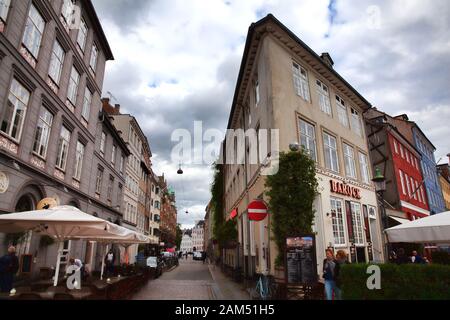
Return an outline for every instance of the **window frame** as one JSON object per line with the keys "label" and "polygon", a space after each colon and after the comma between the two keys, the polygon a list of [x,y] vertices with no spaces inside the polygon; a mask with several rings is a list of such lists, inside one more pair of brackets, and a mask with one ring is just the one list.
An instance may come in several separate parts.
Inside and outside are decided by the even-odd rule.
{"label": "window frame", "polygon": [[[78,95],[79,86],[80,82],[81,74],[73,64],[72,67],[69,78],[69,81],[67,93],[67,98],[72,105],[76,106]],[[78,75],[77,76],[76,82],[74,78],[73,77],[74,74]]]}
{"label": "window frame", "polygon": [[[353,107],[350,107],[350,127],[352,131],[356,133],[359,137],[363,137],[363,127],[361,122],[362,120],[360,116],[360,112]],[[354,124],[358,124],[356,128]],[[358,131],[355,130],[358,129]]]}
{"label": "window frame", "polygon": [[[325,168],[332,171],[336,173],[340,173],[339,156],[337,138],[337,137],[329,133],[324,131],[322,135],[323,137],[323,141],[325,164]],[[328,153],[330,156],[330,164],[332,168],[333,166],[333,161],[331,155],[332,155],[332,150],[336,151],[335,152],[336,158],[336,166],[337,166],[336,170],[327,166],[327,148],[331,151]],[[334,139],[335,148],[331,148],[331,146],[328,146],[326,144],[325,136],[327,136]],[[326,140],[330,141],[330,138]]]}
{"label": "window frame", "polygon": [[[47,156],[48,146],[51,134],[54,117],[53,113],[48,110],[45,106],[42,106],[40,111],[34,139],[33,145],[32,149],[34,154],[43,159],[46,159]],[[38,143],[38,131],[40,123],[42,123],[42,127],[47,129],[42,129]],[[46,137],[44,138],[43,132],[46,132]],[[43,147],[43,154],[40,153]],[[46,140],[44,145],[43,140]],[[48,114],[50,117],[47,118]]]}
{"label": "window frame", "polygon": [[316,79],[316,92],[318,96],[319,103],[319,107],[322,112],[332,117],[332,111],[330,95],[329,87],[323,83],[320,79]]}
{"label": "window frame", "polygon": [[[311,148],[309,148],[311,143],[313,144],[314,150],[313,148],[314,157],[312,157],[315,162],[318,162],[317,145],[316,133],[315,126],[309,122],[299,117],[298,119],[299,131],[299,135],[300,145],[305,148],[305,149],[310,156],[311,156]],[[303,122],[306,126],[306,133],[302,133],[302,124]],[[302,137],[305,137],[307,144],[306,148],[302,143]],[[312,130],[313,135],[311,136],[309,132],[310,127]]]}
{"label": "window frame", "polygon": [[105,153],[106,143],[106,133],[103,131],[102,130],[100,144],[100,148],[99,150],[101,155],[104,157]]}
{"label": "window frame", "polygon": [[[354,147],[349,144],[345,142],[343,142],[343,151],[344,161],[345,173],[346,177],[353,179],[357,179],[356,161],[355,158],[355,151]],[[351,151],[351,154],[347,154],[348,151]],[[348,159],[350,162],[346,163]],[[351,170],[354,172],[347,172]],[[353,175],[350,174],[353,173]]]}
{"label": "window frame", "polygon": [[98,167],[97,170],[96,182],[95,187],[95,193],[99,195],[101,195],[101,190],[103,182],[103,178],[104,170],[102,167]]}
{"label": "window frame", "polygon": [[84,120],[86,120],[86,122],[89,122],[93,94],[90,89],[86,86],[83,98],[83,103],[82,112],[81,114]]}
{"label": "window frame", "polygon": [[[5,109],[4,107],[2,120],[0,124],[0,131],[15,142],[19,143],[22,137],[25,120],[27,115],[30,102],[32,96],[32,92],[18,80],[14,76],[10,83],[7,96]],[[20,129],[18,126],[16,129],[16,134],[14,137],[13,134],[14,128],[17,121],[18,118],[20,122]],[[5,122],[6,116],[10,118],[6,123],[5,132],[2,128]],[[23,110],[23,115],[21,115],[16,111]],[[11,100],[12,96],[15,99],[14,104]],[[17,92],[13,92],[14,87],[16,86]],[[13,106],[12,111],[9,109],[9,105]],[[11,116],[8,115],[10,110]]]}
{"label": "window frame", "polygon": [[292,61],[292,71],[293,75],[294,89],[297,92],[295,93],[306,101],[309,102],[311,101],[310,95],[309,80],[309,79],[307,70],[295,61]]}
{"label": "window frame", "polygon": [[[330,204],[332,220],[332,225],[334,245],[337,247],[347,247],[347,236],[346,227],[347,225],[346,220],[345,203],[342,199],[334,197],[330,197]],[[335,205],[339,202],[341,211],[340,214],[340,218],[337,209],[333,215],[333,201]],[[337,223],[339,218],[341,224]],[[336,236],[338,237],[338,242],[337,240]],[[343,240],[343,242],[340,241]]]}
{"label": "window frame", "polygon": [[[348,128],[350,127],[348,115],[347,110],[344,99],[342,99],[339,95],[335,95],[336,99],[336,103],[338,118],[340,124],[346,128]],[[344,115],[344,119],[343,117]]]}
{"label": "window frame", "polygon": [[[85,149],[86,146],[79,140],[77,140],[75,159],[74,173],[73,178],[78,181],[81,181],[81,177],[84,159]],[[81,152],[79,148],[79,147],[81,146]]]}
{"label": "window frame", "polygon": [[[80,28],[78,29],[77,40],[76,42],[79,49],[84,53],[86,48],[87,41],[89,30],[89,28],[87,24],[85,19],[82,16],[80,24]],[[82,46],[80,43],[81,40],[80,37],[82,34],[84,38]],[[85,32],[83,32],[83,27],[85,27]]]}
{"label": "window frame", "polygon": [[[361,177],[361,181],[366,184],[370,184],[370,175],[369,160],[367,154],[364,153],[359,150],[358,151],[358,157],[360,173]],[[365,163],[362,163],[361,160],[362,159],[361,156],[363,156],[365,160]],[[364,166],[365,170],[363,172],[363,168]],[[365,172],[365,174],[362,173]]]}
{"label": "window frame", "polygon": [[[23,32],[22,40],[22,44],[33,57],[33,58],[37,60],[39,55],[42,44],[42,40],[44,32],[45,32],[46,22],[43,16],[36,7],[32,1],[28,10],[27,19],[26,18],[25,28]],[[43,24],[41,31],[38,25],[41,21],[35,21],[31,18],[31,14],[33,9],[37,13]],[[26,43],[29,41],[33,42],[36,40],[31,38],[36,35],[35,32],[37,31],[39,35],[39,40],[35,44],[35,48],[30,48],[34,43]],[[36,48],[36,52],[34,52]],[[31,21],[31,26],[30,24]]]}
{"label": "window frame", "polygon": [[[67,167],[67,161],[68,155],[70,148],[70,142],[72,134],[70,130],[63,125],[62,124],[59,137],[58,144],[58,149],[56,161],[56,167],[60,170],[64,172],[66,172],[65,171]],[[67,133],[68,135],[68,139],[63,135],[63,133]],[[64,147],[66,147],[65,152],[64,154]]]}
{"label": "window frame", "polygon": [[[0,7],[0,19],[5,25],[7,21],[11,6],[11,0],[3,0],[4,4],[1,6]],[[4,8],[6,9],[3,9]]]}
{"label": "window frame", "polygon": [[[48,75],[53,82],[57,85],[59,86],[60,85],[62,70],[63,70],[66,53],[64,49],[61,45],[57,38],[55,40],[52,49],[50,62],[49,66]],[[54,67],[55,62],[57,64],[58,68],[58,73],[56,77],[58,79],[55,79],[55,78],[51,71]],[[62,53],[62,57],[59,57],[55,52],[55,48],[57,45]]]}
{"label": "window frame", "polygon": [[[97,46],[95,42],[94,41],[91,49],[91,53],[89,65],[90,70],[95,74],[96,72],[99,51]],[[92,58],[96,57],[95,58],[95,59]],[[95,56],[94,54],[95,51]],[[93,61],[94,59],[94,63]]]}

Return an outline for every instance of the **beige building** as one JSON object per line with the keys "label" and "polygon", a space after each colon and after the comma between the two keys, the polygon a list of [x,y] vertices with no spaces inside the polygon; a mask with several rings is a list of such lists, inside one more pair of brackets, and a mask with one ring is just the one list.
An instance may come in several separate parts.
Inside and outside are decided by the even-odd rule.
{"label": "beige building", "polygon": [[[333,69],[333,61],[328,54],[318,55],[271,15],[250,26],[227,129],[254,129],[258,132],[262,129],[279,129],[279,151],[288,151],[290,143],[298,143],[307,149],[315,160],[320,193],[314,203],[315,219],[313,228],[316,235],[318,271],[320,275],[326,247],[345,250],[353,262],[383,261],[380,223],[376,195],[371,179],[372,175],[370,166],[368,146],[362,119],[363,112],[371,105]],[[275,275],[276,244],[269,239],[270,214],[261,222],[250,222],[247,216],[247,206],[252,200],[263,197],[265,177],[261,175],[262,163],[266,163],[266,156],[261,157],[257,164],[249,164],[248,158],[251,147],[246,143],[244,152],[245,164],[225,165],[225,213],[228,217],[233,210],[237,208],[240,251],[242,256],[230,260],[240,264],[246,276],[267,272]],[[227,156],[235,147],[233,141],[227,141],[225,149]],[[351,197],[342,192],[342,187],[354,190]]]}
{"label": "beige building", "polygon": [[159,231],[160,225],[160,220],[161,212],[160,214],[161,206],[161,189],[160,189],[158,176],[152,171],[150,175],[151,192],[150,219],[150,237],[153,243],[159,244],[160,230]]}

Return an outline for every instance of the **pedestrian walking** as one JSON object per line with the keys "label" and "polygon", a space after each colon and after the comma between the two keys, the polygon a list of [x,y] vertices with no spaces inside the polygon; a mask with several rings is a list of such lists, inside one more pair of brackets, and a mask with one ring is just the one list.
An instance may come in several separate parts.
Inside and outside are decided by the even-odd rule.
{"label": "pedestrian walking", "polygon": [[115,254],[111,248],[108,253],[107,253],[105,257],[106,273],[107,277],[109,274],[110,276],[114,274],[114,266],[115,258],[116,260]]}
{"label": "pedestrian walking", "polygon": [[334,278],[335,274],[335,270],[337,262],[335,260],[333,251],[331,249],[327,249],[326,252],[326,257],[323,262],[323,278],[325,282],[325,292],[326,300],[333,300],[333,295],[335,292],[336,286]]}
{"label": "pedestrian walking", "polygon": [[340,273],[342,266],[349,263],[347,257],[347,255],[344,250],[338,250],[336,254],[336,264],[334,272],[335,290],[335,300],[342,300],[342,292],[341,288],[342,284],[340,276]]}
{"label": "pedestrian walking", "polygon": [[14,276],[18,272],[19,266],[19,262],[15,252],[16,251],[14,246],[9,246],[7,254],[0,258],[0,288],[1,292],[5,292],[9,293],[13,288]]}

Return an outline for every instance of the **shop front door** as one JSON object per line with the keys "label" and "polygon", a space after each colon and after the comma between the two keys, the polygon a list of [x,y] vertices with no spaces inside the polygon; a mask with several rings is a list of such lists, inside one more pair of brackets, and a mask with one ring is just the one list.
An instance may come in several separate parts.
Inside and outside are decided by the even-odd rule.
{"label": "shop front door", "polygon": [[367,263],[365,251],[365,247],[357,247],[356,249],[356,253],[357,263]]}

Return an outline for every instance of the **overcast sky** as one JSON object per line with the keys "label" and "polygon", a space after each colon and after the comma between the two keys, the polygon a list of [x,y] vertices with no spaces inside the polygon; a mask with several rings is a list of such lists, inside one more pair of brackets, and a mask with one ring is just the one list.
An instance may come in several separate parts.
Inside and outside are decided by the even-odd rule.
{"label": "overcast sky", "polygon": [[208,165],[183,165],[184,175],[177,175],[178,163],[172,163],[170,153],[176,143],[170,141],[173,130],[183,128],[193,132],[194,121],[203,121],[203,129],[214,128],[225,131],[248,28],[250,24],[272,13],[316,52],[329,52],[335,63],[334,68],[373,105],[392,115],[407,113],[411,121],[416,121],[437,148],[436,159],[444,158],[450,150],[450,0],[400,0],[372,1],[314,0],[308,1],[290,0],[93,0],[116,61],[108,62],[103,90],[105,96],[109,90],[116,99],[112,103],[120,103],[123,111],[131,113],[136,117],[149,140],[153,154],[153,163],[156,173],[165,175],[177,193],[178,221],[186,227],[203,218],[208,200],[212,174]]}

